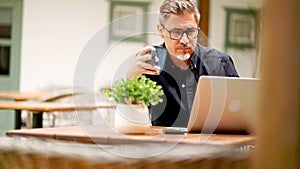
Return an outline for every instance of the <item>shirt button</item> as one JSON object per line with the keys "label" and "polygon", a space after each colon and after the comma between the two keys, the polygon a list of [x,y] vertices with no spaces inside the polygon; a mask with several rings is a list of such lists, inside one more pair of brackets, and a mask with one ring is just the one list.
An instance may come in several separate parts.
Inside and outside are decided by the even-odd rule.
{"label": "shirt button", "polygon": [[182,84],[182,88],[185,88],[185,84]]}
{"label": "shirt button", "polygon": [[173,65],[170,66],[173,68],[175,68],[175,66]]}

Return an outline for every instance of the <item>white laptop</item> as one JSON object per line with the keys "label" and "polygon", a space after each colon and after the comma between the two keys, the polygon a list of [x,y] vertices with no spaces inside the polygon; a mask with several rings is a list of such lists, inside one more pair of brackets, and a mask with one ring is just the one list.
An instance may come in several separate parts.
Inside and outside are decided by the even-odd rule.
{"label": "white laptop", "polygon": [[[187,128],[187,132],[206,133],[220,133],[224,132],[229,133],[251,133],[255,132],[255,126],[259,104],[259,89],[261,80],[252,78],[239,78],[227,77],[205,76],[201,76],[199,80]],[[186,129],[180,129],[180,131],[186,131]],[[174,129],[173,127],[168,129]]]}

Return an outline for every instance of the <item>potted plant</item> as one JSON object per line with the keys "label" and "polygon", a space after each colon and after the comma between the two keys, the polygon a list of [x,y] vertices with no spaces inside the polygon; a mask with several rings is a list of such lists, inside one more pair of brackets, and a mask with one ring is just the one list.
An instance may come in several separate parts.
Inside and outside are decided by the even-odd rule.
{"label": "potted plant", "polygon": [[148,106],[157,104],[162,101],[161,96],[164,94],[161,86],[156,84],[157,83],[144,76],[139,77],[141,78],[124,78],[120,80],[115,82],[112,86],[111,90],[107,89],[104,89],[104,92],[109,98],[117,103],[116,110],[114,128],[122,133],[144,133],[151,125],[149,114]]}

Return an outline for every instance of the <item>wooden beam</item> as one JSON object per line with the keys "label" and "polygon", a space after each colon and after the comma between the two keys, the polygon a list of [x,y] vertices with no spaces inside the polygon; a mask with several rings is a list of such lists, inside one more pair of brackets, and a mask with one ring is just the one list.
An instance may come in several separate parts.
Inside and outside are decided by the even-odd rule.
{"label": "wooden beam", "polygon": [[262,73],[263,84],[262,88],[261,109],[259,113],[258,130],[258,144],[257,153],[255,156],[255,164],[253,168],[258,169],[280,169],[287,168],[292,169],[300,168],[300,164],[299,160],[300,154],[300,78],[299,74],[300,70],[300,59],[299,55],[300,41],[300,26],[299,19],[300,15],[299,4],[299,0],[287,0],[283,2],[280,0],[265,0],[263,10],[263,28],[262,32],[263,38]]}
{"label": "wooden beam", "polygon": [[210,4],[210,0],[199,0],[198,3],[198,8],[200,12],[201,16],[200,22],[199,25],[202,33],[200,34],[199,43],[205,46],[209,45],[208,44],[207,37],[208,39],[209,29],[209,22]]}

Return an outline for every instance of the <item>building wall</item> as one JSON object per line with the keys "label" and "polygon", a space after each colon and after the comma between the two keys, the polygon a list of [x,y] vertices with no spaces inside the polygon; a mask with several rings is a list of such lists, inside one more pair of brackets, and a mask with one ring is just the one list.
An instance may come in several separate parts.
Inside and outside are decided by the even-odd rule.
{"label": "building wall", "polygon": [[[109,19],[109,1],[105,0],[78,0],[74,1],[70,0],[24,0],[22,40],[21,63],[21,80],[20,89],[24,91],[30,91],[41,90],[48,87],[57,86],[72,86],[74,74],[76,64],[81,52],[89,40],[91,38],[104,27],[107,26]],[[141,48],[145,44],[135,43],[127,43],[122,46],[118,46],[118,50],[112,51],[111,54],[116,53],[119,55],[110,61],[111,65],[108,65],[108,69],[115,69],[115,65],[111,62],[120,62],[126,57],[134,51]],[[101,82],[94,82],[100,85],[107,86],[110,74],[106,73],[104,77],[100,78]],[[151,2],[150,11],[157,11],[160,1],[156,0]],[[111,73],[111,70],[106,71]]]}
{"label": "building wall", "polygon": [[[213,47],[214,47],[223,51],[225,50],[224,45],[225,47],[226,15],[225,7],[235,8],[240,9],[260,9],[262,5],[262,0],[246,0],[242,1],[234,0],[210,0],[211,4],[210,5],[210,13],[209,38]],[[243,77],[255,77],[260,76],[256,74],[257,66],[258,61],[256,55],[256,49],[246,50],[234,50],[230,49],[225,52],[231,55],[235,63],[238,73]]]}
{"label": "building wall", "polygon": [[21,71],[21,90],[33,90],[42,89],[47,86],[52,86],[56,85],[63,86],[70,86],[72,83],[75,65],[82,49],[91,36],[101,28],[107,22],[108,12],[101,9],[108,9],[108,1],[104,0],[88,0],[90,1],[78,0],[74,1],[70,0],[55,0],[51,1],[47,0],[24,0],[23,26]]}

